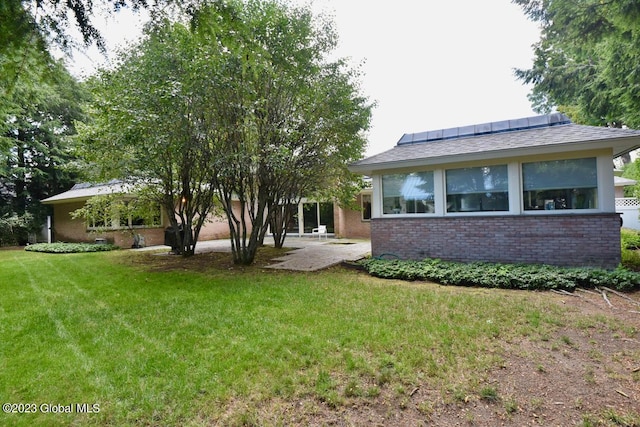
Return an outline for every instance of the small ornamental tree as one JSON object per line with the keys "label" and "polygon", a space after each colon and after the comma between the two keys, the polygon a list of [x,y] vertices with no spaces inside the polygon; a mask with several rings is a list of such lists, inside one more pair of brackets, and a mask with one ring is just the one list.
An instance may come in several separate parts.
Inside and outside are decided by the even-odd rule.
{"label": "small ornamental tree", "polygon": [[[223,54],[200,65],[202,73],[209,78],[201,88],[209,106],[205,115],[207,136],[213,152],[215,173],[211,183],[218,191],[230,228],[234,262],[250,265],[271,224],[276,246],[281,246],[286,235],[286,224],[293,214],[293,209],[303,196],[311,197],[323,193],[332,199],[357,178],[347,172],[347,164],[362,157],[366,143],[364,132],[369,126],[372,106],[359,92],[357,70],[351,70],[343,60],[328,61],[327,56],[337,44],[332,22],[314,17],[308,8],[293,8],[274,1],[215,1],[198,16],[194,24],[202,46],[224,46]],[[239,209],[234,209],[234,203],[239,203]]]}
{"label": "small ornamental tree", "polygon": [[183,25],[166,22],[161,25],[149,28],[141,44],[122,54],[120,65],[113,71],[104,71],[90,82],[94,97],[92,105],[92,121],[79,128],[85,158],[100,170],[100,177],[126,179],[134,176],[144,184],[149,199],[157,203],[166,212],[178,246],[177,252],[185,256],[193,256],[201,228],[214,208],[215,190],[210,183],[215,170],[212,166],[214,154],[207,145],[202,122],[203,109],[209,107],[201,101],[202,78],[199,70],[195,67],[194,48],[191,32]]}

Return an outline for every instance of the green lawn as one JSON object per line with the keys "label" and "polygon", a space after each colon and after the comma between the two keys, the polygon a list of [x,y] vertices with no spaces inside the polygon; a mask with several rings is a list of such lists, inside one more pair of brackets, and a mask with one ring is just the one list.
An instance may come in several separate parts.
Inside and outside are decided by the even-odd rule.
{"label": "green lawn", "polygon": [[[543,337],[566,321],[563,309],[542,293],[442,287],[426,283],[408,283],[375,279],[358,272],[336,269],[321,273],[292,273],[249,268],[230,270],[226,268],[192,270],[157,268],[131,258],[152,262],[159,257],[121,252],[57,255],[7,250],[0,252],[0,392],[3,402],[36,404],[36,414],[0,414],[0,425],[198,425],[221,420],[241,424],[251,421],[251,405],[275,399],[312,399],[337,409],[353,399],[374,399],[382,393],[408,394],[415,384],[428,382],[431,388],[479,395],[486,386],[484,372],[501,363],[500,342],[516,342],[520,337]],[[50,405],[74,405],[72,414],[44,414]],[[98,414],[78,413],[76,404],[100,405]],[[236,413],[230,415],[229,404],[235,403]]]}

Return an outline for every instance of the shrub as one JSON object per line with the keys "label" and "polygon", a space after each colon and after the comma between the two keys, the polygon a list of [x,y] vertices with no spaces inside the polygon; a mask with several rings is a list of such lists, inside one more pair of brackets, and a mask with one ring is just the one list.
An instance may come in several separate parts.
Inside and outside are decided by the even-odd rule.
{"label": "shrub", "polygon": [[622,228],[621,231],[621,263],[626,268],[635,271],[640,271],[640,233],[635,230]]}
{"label": "shrub", "polygon": [[383,260],[371,258],[359,262],[372,276],[383,278],[407,280],[429,280],[445,285],[474,286],[494,288],[542,290],[559,289],[573,291],[577,286],[584,287],[606,286],[625,291],[640,288],[640,274],[621,268],[612,271],[592,268],[567,268],[542,265],[475,263],[465,263],[428,259],[421,261]]}
{"label": "shrub", "polygon": [[633,250],[640,249],[640,234],[638,231],[630,229],[623,228],[620,230],[621,238],[621,243],[622,249],[626,249]]}
{"label": "shrub", "polygon": [[34,252],[57,253],[75,253],[98,252],[109,251],[119,249],[116,245],[106,244],[72,243],[41,243],[37,244],[31,245],[25,247],[25,250]]}
{"label": "shrub", "polygon": [[27,212],[26,214],[22,215],[13,214],[0,217],[0,246],[24,245],[28,240],[28,233],[33,227],[33,216]]}

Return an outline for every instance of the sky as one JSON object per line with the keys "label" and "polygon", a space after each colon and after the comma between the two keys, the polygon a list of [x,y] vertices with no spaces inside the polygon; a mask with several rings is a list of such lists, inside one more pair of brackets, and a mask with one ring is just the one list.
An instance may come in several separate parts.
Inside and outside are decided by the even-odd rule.
{"label": "sky", "polygon": [[[535,115],[526,96],[532,88],[515,79],[513,68],[530,68],[533,60],[533,44],[539,40],[539,27],[527,20],[521,9],[507,0],[398,0],[392,1],[350,0],[313,0],[312,7],[315,12],[332,15],[340,40],[335,54],[340,57],[348,57],[354,66],[361,66],[361,92],[376,104],[368,137],[367,157],[393,148],[403,134],[526,117]],[[111,53],[118,47],[125,47],[137,39],[141,31],[141,18],[125,11],[96,24],[103,28]],[[108,60],[92,49],[85,54],[76,54],[71,69],[78,76],[90,74],[96,67],[104,65]],[[307,4],[307,0],[289,0],[294,3]]]}

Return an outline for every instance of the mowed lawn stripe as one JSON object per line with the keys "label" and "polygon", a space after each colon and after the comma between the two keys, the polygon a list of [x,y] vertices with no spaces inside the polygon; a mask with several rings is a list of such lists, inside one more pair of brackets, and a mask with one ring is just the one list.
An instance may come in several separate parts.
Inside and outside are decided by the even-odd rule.
{"label": "mowed lawn stripe", "polygon": [[[118,299],[109,301],[102,293],[103,289],[113,288],[113,280],[105,276],[105,270],[99,268],[95,271],[85,272],[85,276],[93,276],[93,280],[85,279],[81,281],[77,280],[80,272],[86,270],[86,264],[73,261],[73,255],[69,255],[69,262],[62,267],[58,264],[51,262],[51,258],[42,260],[52,274],[63,276],[69,285],[82,297],[78,304],[83,304],[95,305],[96,311],[108,313],[111,317],[102,321],[101,329],[112,321],[123,329],[131,333],[135,338],[139,339],[153,347],[158,351],[166,353],[171,359],[177,359],[177,355],[168,347],[163,339],[157,339],[149,336],[144,329],[130,322],[123,313],[118,313],[118,306],[122,298],[127,299],[127,295],[123,296],[119,293],[115,294]],[[87,323],[95,322],[97,316],[91,316]],[[94,278],[99,275],[99,280]]]}
{"label": "mowed lawn stripe", "polygon": [[[18,306],[4,307],[5,320],[9,317],[10,338],[5,341],[8,350],[16,356],[24,349],[22,357],[30,362],[7,367],[7,373],[15,372],[4,384],[11,384],[17,380],[28,393],[26,397],[33,399],[45,384],[49,390],[49,399],[53,401],[65,401],[68,394],[89,395],[110,388],[109,377],[95,362],[93,357],[79,338],[77,320],[68,318],[68,304],[75,304],[74,294],[59,287],[59,283],[65,281],[65,276],[57,274],[44,274],[50,270],[39,270],[31,268],[21,257],[15,256],[13,260],[13,268],[20,273],[19,287],[14,287],[12,297],[22,301]],[[26,396],[14,397],[9,392],[5,396],[23,401]],[[38,351],[33,353],[33,342]]]}
{"label": "mowed lawn stripe", "polygon": [[[5,378],[5,395],[13,399],[47,401],[97,401],[103,410],[90,419],[101,424],[174,424],[201,417],[213,419],[223,413],[227,401],[238,399],[292,398],[313,395],[330,402],[346,382],[357,384],[364,391],[392,384],[408,386],[428,379],[434,388],[445,387],[451,381],[478,384],[487,369],[500,363],[500,342],[553,327],[560,314],[541,297],[527,293],[445,288],[430,284],[412,284],[379,280],[351,272],[335,271],[308,274],[261,270],[196,272],[180,268],[160,271],[123,261],[137,255],[129,252],[62,255],[18,253],[9,261],[0,250],[0,284],[8,298],[3,300],[3,318],[23,333],[6,328],[2,339],[13,347],[2,362],[9,370],[8,376],[22,374],[27,378]],[[23,371],[40,358],[48,359],[47,366],[33,372]],[[29,426],[28,417],[14,419]],[[88,421],[76,414],[75,422]]]}

